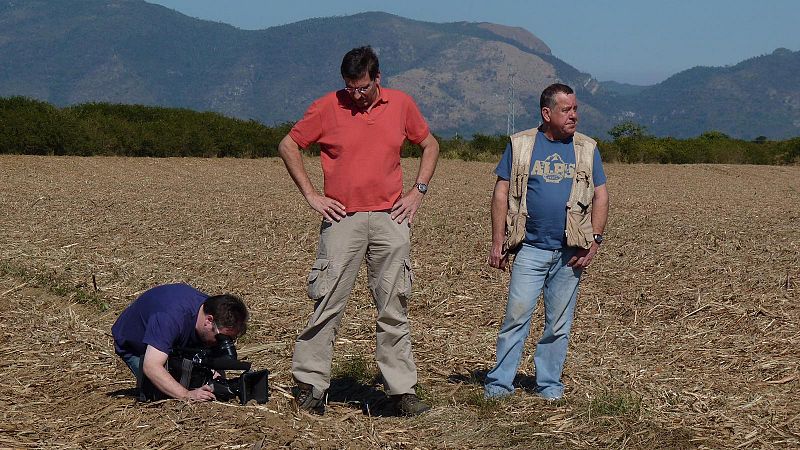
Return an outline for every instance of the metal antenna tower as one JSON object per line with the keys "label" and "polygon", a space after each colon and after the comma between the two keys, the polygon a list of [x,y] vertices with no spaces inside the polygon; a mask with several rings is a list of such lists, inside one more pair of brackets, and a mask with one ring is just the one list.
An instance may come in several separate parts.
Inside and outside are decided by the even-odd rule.
{"label": "metal antenna tower", "polygon": [[514,86],[515,72],[512,71],[512,67],[509,64],[509,76],[508,99],[507,129],[507,135],[511,135],[515,133],[515,111],[514,90]]}

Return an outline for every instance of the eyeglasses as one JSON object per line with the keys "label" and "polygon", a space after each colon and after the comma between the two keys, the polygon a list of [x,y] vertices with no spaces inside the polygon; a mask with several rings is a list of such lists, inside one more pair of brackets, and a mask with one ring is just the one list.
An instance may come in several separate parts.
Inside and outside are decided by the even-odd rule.
{"label": "eyeglasses", "polygon": [[371,88],[374,82],[374,80],[367,85],[368,86],[360,87],[351,87],[347,86],[343,89],[351,95],[357,93],[361,95],[363,95],[367,93]]}
{"label": "eyeglasses", "polygon": [[215,322],[212,322],[214,333],[215,335],[220,334],[222,334],[228,337],[234,344],[237,340],[239,336],[229,336],[231,335],[221,333]]}

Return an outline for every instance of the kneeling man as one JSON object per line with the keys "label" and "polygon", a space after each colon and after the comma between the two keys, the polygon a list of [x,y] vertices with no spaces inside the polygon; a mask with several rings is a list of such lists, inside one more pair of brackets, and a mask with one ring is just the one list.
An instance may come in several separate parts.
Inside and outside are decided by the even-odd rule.
{"label": "kneeling man", "polygon": [[136,376],[141,366],[143,373],[158,390],[170,397],[183,400],[207,401],[216,399],[208,384],[196,389],[187,390],[169,374],[165,366],[171,350],[184,347],[212,347],[217,343],[216,334],[222,334],[234,339],[245,333],[249,314],[244,302],[236,296],[229,294],[210,296],[186,284],[168,284],[154,287],[144,293],[122,312],[112,328],[115,350]]}

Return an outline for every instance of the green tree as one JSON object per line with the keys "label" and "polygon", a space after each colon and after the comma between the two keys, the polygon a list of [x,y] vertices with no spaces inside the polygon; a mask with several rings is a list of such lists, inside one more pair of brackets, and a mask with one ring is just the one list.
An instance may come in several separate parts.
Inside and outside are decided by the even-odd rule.
{"label": "green tree", "polygon": [[627,138],[639,139],[640,138],[649,137],[646,130],[646,127],[630,120],[621,122],[610,129],[607,133],[616,140]]}
{"label": "green tree", "polygon": [[700,139],[707,140],[729,140],[731,137],[726,134],[715,130],[711,130],[705,132],[700,135]]}

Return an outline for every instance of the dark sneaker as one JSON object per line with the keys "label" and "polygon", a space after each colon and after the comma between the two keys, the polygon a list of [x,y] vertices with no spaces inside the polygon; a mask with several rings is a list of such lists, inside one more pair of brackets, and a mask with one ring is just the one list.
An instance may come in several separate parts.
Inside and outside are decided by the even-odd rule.
{"label": "dark sneaker", "polygon": [[305,383],[298,382],[296,387],[293,389],[294,401],[298,409],[307,411],[308,412],[319,415],[323,415],[325,410],[324,396],[318,399],[313,397],[313,386]]}
{"label": "dark sneaker", "polygon": [[392,398],[395,402],[396,406],[396,410],[399,415],[406,416],[416,416],[424,413],[430,410],[430,406],[423,402],[414,394],[408,393],[409,394],[404,394],[392,396]]}

